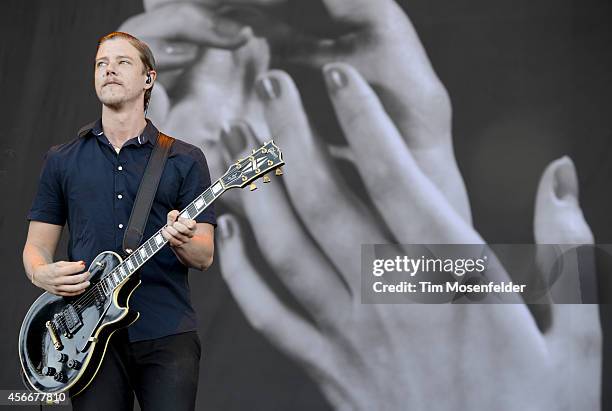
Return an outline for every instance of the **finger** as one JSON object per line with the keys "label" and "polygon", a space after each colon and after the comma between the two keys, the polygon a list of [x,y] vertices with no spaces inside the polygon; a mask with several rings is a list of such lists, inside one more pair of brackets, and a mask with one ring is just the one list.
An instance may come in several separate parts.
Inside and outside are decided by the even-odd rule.
{"label": "finger", "polygon": [[81,291],[85,289],[90,285],[90,281],[86,281],[78,284],[62,284],[58,285],[55,287],[57,291],[62,292],[71,293],[75,293]]}
{"label": "finger", "polygon": [[75,292],[69,292],[55,291],[54,294],[66,297],[72,297],[83,294],[85,291],[85,289]]}
{"label": "finger", "polygon": [[184,243],[175,238],[170,237],[169,239],[168,237],[168,242],[170,246],[175,247],[181,247]]}
{"label": "finger", "polygon": [[194,43],[190,43],[185,41],[150,37],[143,36],[142,38],[150,48],[155,57],[156,67],[157,71],[165,71],[184,68],[193,62],[197,59],[200,51],[200,46]]}
{"label": "finger", "polygon": [[[208,5],[212,7],[216,6],[220,6],[222,4],[232,4],[243,5],[245,4],[261,6],[271,6],[288,2],[290,0],[224,0],[221,2],[218,0],[194,0],[202,4]],[[143,4],[146,11],[154,8],[159,7],[165,4],[172,3],[179,1],[195,1],[193,0],[144,0]]]}
{"label": "finger", "polygon": [[[297,299],[313,316],[318,321],[330,323],[337,319],[337,311],[350,306],[350,297],[345,285],[324,256],[313,243],[294,213],[290,204],[277,179],[274,183],[264,185],[256,191],[240,190],[241,198],[247,218],[252,228],[261,252],[283,282]],[[247,157],[250,153],[250,148],[259,145],[252,134],[235,134],[229,137],[236,140],[229,144],[227,135],[224,141],[224,147],[229,151],[232,158]],[[300,252],[296,253],[295,248],[299,248]]]}
{"label": "finger", "polygon": [[61,277],[62,276],[79,273],[85,269],[85,262],[61,262],[56,264],[54,271],[55,276]]}
{"label": "finger", "polygon": [[[292,51],[283,54],[289,62],[305,64],[319,68],[328,63],[342,61],[353,64],[370,84],[375,84],[377,92],[386,110],[410,148],[417,164],[449,200],[451,204],[467,222],[471,224],[471,212],[466,189],[453,152],[451,123],[452,113],[450,98],[444,86],[434,71],[421,42],[410,20],[394,1],[377,2],[363,1],[329,0],[326,4],[338,21],[354,21],[355,28],[349,27],[349,32],[332,39],[317,39],[305,35],[287,34],[281,39],[287,39],[281,48]],[[291,47],[286,46],[287,41],[291,41]]]}
{"label": "finger", "polygon": [[[595,271],[582,273],[580,269],[586,265],[579,265],[579,256],[584,257],[584,252],[579,253],[576,247],[582,244],[594,244],[593,235],[585,219],[579,204],[579,196],[578,181],[574,165],[569,157],[563,157],[550,163],[542,175],[537,192],[534,219],[534,233],[537,244],[551,244],[537,248],[537,263],[546,281],[550,278],[550,274],[561,269],[554,281],[549,281],[553,302],[552,309],[552,327],[550,331],[551,337],[567,338],[567,333],[583,333],[591,334],[592,330],[599,330],[598,310],[596,305],[583,304],[579,305],[563,304],[564,302],[581,301],[583,288],[590,283],[595,283]],[[556,248],[558,252],[550,252]],[[555,300],[560,303],[554,305]]]}
{"label": "finger", "polygon": [[[240,47],[253,35],[250,29],[229,19],[214,15],[212,11],[204,6],[188,2],[181,2],[164,5],[146,12],[132,17],[123,24],[120,29],[147,41],[151,39],[163,39],[167,41],[174,41],[169,46],[178,48],[180,43],[191,42],[200,46],[233,49]],[[195,57],[189,49],[166,49],[162,47],[155,56],[165,63],[176,60],[178,54],[182,54],[185,59]]]}
{"label": "finger", "polygon": [[[483,242],[479,235],[473,230],[455,210],[441,192],[421,170],[397,129],[385,111],[376,95],[355,69],[348,65],[339,63],[326,67],[325,76],[334,108],[343,131],[355,155],[357,168],[368,190],[370,196],[398,241],[408,243],[450,243],[479,244]],[[402,224],[407,218],[411,222]]]}
{"label": "finger", "polygon": [[57,284],[78,284],[88,280],[90,275],[88,271],[81,274],[77,274],[73,275],[59,277],[57,280]]}
{"label": "finger", "polygon": [[[356,195],[348,189],[321,142],[314,136],[304,112],[298,90],[289,76],[282,71],[271,71],[261,78],[257,84],[258,95],[264,103],[264,112],[271,134],[282,148],[285,160],[292,170],[283,176],[289,195],[307,229],[320,244],[322,250],[328,250],[327,254],[339,271],[344,273],[348,282],[358,287],[360,283],[360,244],[377,244],[389,242],[370,212]],[[238,124],[239,129],[246,126]]]}
{"label": "finger", "polygon": [[186,239],[183,235],[183,237],[175,230],[171,231],[171,227],[167,226],[169,227],[164,227],[162,230],[162,235],[170,244],[174,246],[178,246],[184,244],[189,239]]}
{"label": "finger", "polygon": [[59,267],[69,266],[77,264],[85,265],[85,261],[82,260],[78,261],[65,261],[61,260],[54,263],[54,264]]}
{"label": "finger", "polygon": [[171,210],[167,215],[167,225],[170,226],[176,221],[179,215],[179,211],[177,210]]}
{"label": "finger", "polygon": [[322,0],[324,4],[331,16],[342,21],[358,23],[385,21],[389,14],[392,8],[397,7],[393,1],[387,0],[380,0],[376,1],[366,0]]}
{"label": "finger", "polygon": [[249,260],[243,243],[239,225],[235,218],[226,214],[218,219],[217,235],[218,253],[220,258],[222,275],[235,299],[252,326],[271,340],[273,344],[280,348],[287,354],[310,367],[321,369],[327,364],[331,364],[327,347],[320,333],[311,325],[281,302],[255,270]]}
{"label": "finger", "polygon": [[552,162],[545,170],[540,180],[536,199],[534,221],[534,231],[536,242],[540,244],[594,244],[594,239],[592,233],[585,219],[579,204],[578,195],[578,181],[574,165],[570,158],[566,156]]}
{"label": "finger", "polygon": [[172,226],[168,226],[168,230],[172,236],[182,241],[186,241],[193,237],[193,232],[183,225],[181,223],[175,222]]}
{"label": "finger", "polygon": [[[190,231],[195,230],[196,226],[196,221],[192,219],[182,217],[179,217],[176,224],[180,224],[185,230]],[[179,231],[183,232],[180,228]],[[175,223],[175,228],[177,228]]]}

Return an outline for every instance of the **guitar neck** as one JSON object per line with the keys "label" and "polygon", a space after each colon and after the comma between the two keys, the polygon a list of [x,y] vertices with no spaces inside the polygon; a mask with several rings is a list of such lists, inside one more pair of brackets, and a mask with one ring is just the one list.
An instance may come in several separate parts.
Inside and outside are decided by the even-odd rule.
{"label": "guitar neck", "polygon": [[[96,286],[100,288],[106,295],[110,295],[117,285],[123,281],[135,272],[159,251],[168,242],[162,235],[162,227],[159,230],[134,251],[119,265],[99,282]],[[201,194],[194,199],[187,207],[180,212],[180,217],[194,219],[200,214],[209,206],[226,190],[220,178]]]}

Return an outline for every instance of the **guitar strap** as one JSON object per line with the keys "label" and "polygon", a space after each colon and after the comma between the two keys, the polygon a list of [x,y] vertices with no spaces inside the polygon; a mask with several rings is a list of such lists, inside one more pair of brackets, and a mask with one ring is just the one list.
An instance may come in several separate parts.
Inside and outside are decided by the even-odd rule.
{"label": "guitar strap", "polygon": [[171,146],[175,139],[160,132],[159,131],[153,150],[149,159],[137,193],[123,241],[123,249],[128,255],[139,246],[141,242],[152,205]]}

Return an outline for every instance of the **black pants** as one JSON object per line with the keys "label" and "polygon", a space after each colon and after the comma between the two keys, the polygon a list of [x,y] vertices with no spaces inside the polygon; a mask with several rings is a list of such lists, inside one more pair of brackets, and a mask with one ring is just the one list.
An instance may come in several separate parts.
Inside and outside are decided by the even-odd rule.
{"label": "black pants", "polygon": [[93,411],[97,410],[133,411],[135,393],[142,411],[164,410],[189,411],[194,410],[197,390],[201,352],[200,339],[195,331],[178,334],[151,340],[129,343],[126,328],[115,332],[112,336],[102,364],[92,383],[82,392],[71,399],[75,411]]}

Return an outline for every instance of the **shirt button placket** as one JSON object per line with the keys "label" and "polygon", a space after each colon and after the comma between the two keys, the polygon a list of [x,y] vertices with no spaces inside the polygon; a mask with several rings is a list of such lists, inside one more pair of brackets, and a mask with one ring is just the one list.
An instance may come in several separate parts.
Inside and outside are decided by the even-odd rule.
{"label": "shirt button placket", "polygon": [[[116,246],[121,247],[123,239],[122,231],[124,227],[124,223],[120,223],[123,219],[123,211],[124,206],[122,201],[123,195],[119,194],[125,190],[126,180],[125,182],[126,176],[123,172],[123,165],[117,163],[116,167],[115,178],[115,191],[116,195],[115,206],[115,219],[118,228],[116,238]],[[121,153],[120,153],[118,157],[119,158]]]}

